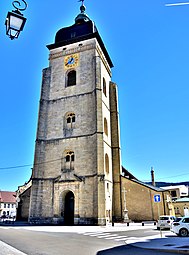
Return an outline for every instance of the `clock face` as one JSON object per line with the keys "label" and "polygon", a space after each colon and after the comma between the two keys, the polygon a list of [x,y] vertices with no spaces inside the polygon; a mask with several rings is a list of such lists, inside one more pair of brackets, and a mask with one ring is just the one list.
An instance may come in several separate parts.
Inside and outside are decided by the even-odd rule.
{"label": "clock face", "polygon": [[64,67],[67,69],[72,68],[78,66],[79,60],[79,55],[77,54],[71,54],[73,55],[66,56],[64,59]]}

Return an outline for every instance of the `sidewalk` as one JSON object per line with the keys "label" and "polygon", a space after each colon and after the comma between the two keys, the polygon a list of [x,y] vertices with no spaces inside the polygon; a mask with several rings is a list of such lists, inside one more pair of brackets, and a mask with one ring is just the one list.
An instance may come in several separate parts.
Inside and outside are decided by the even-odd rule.
{"label": "sidewalk", "polygon": [[20,251],[5,243],[1,241],[0,242],[0,255],[28,255]]}

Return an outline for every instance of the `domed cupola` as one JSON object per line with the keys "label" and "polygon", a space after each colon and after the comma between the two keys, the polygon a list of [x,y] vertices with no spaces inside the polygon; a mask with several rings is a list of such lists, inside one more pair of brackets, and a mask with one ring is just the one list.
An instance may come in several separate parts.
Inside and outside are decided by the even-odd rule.
{"label": "domed cupola", "polygon": [[96,38],[101,47],[101,48],[105,55],[107,60],[109,63],[110,67],[114,67],[108,53],[99,34],[94,22],[91,20],[85,12],[86,9],[83,3],[85,1],[84,0],[80,0],[81,3],[82,1],[82,5],[80,7],[81,13],[78,14],[75,19],[75,23],[71,26],[67,27],[64,27],[57,31],[56,35],[55,36],[55,42],[52,44],[46,46],[50,50],[63,46],[72,44],[78,42],[84,41],[89,39]]}

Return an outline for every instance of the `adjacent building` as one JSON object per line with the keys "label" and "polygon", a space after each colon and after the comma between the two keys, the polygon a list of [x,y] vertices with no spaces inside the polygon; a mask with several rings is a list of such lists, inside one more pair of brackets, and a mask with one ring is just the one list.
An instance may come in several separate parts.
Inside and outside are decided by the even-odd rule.
{"label": "adjacent building", "polygon": [[176,216],[178,217],[189,216],[189,197],[182,197],[184,198],[180,198],[174,201],[173,202],[175,213]]}
{"label": "adjacent building", "polygon": [[3,217],[8,217],[15,218],[16,216],[16,194],[15,192],[5,191],[0,191],[0,218]]}
{"label": "adjacent building", "polygon": [[16,220],[21,221],[28,221],[29,211],[30,201],[30,197],[32,181],[30,179],[28,182],[21,186],[19,186],[17,191],[16,192],[16,207],[17,211]]}
{"label": "adjacent building", "polygon": [[161,188],[168,191],[169,191],[172,199],[172,201],[176,201],[176,200],[181,198],[188,197],[189,194],[188,190],[188,186],[184,185],[172,185],[170,186],[165,186]]}
{"label": "adjacent building", "polygon": [[180,217],[185,216],[189,216],[189,197],[188,186],[184,185],[174,185],[176,186],[170,185],[172,186],[166,186],[161,188],[168,191],[169,191],[171,198],[172,199],[175,213],[176,216]]}
{"label": "adjacent building", "polygon": [[123,167],[123,175],[121,176],[122,198],[122,204],[123,220],[124,218],[124,210],[128,213],[129,220],[134,221],[142,221],[146,220],[155,221],[159,218],[160,215],[175,215],[174,208],[169,191],[145,183],[139,180]]}

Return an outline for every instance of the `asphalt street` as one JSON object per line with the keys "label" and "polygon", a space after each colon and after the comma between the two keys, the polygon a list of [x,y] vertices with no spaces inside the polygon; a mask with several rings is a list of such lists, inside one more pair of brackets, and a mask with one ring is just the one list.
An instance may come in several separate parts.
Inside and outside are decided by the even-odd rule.
{"label": "asphalt street", "polygon": [[[141,237],[148,236],[157,235],[159,231],[152,229],[144,229],[124,231],[106,230],[101,231],[97,230],[89,232],[90,231],[80,231],[79,226],[77,230],[72,231],[72,228],[65,228],[65,232],[59,231],[59,227],[56,227],[56,232],[48,231],[40,231],[40,226],[37,231],[30,230],[30,228],[16,227],[0,227],[0,240],[25,253],[29,255],[98,255],[117,255],[115,254],[124,255],[135,255],[142,254],[146,255],[151,254],[156,255],[166,255],[170,253],[154,251],[137,248],[130,245],[126,245],[125,240],[131,238],[135,237],[136,239]],[[172,254],[178,254],[176,253],[171,253]],[[62,226],[60,229],[62,230]]]}

